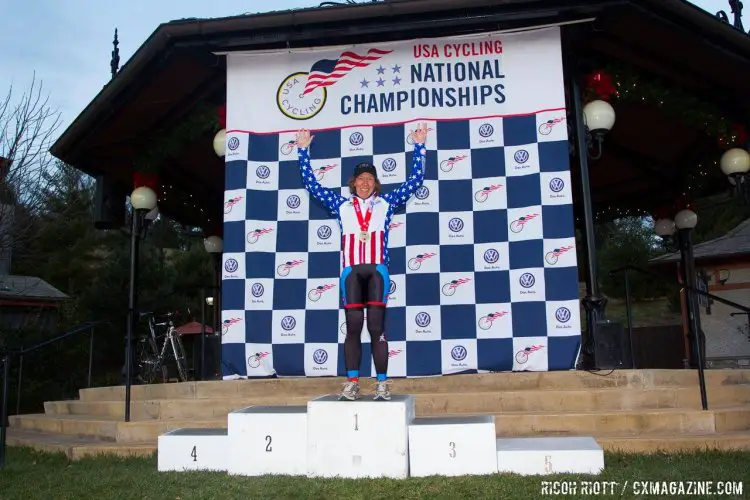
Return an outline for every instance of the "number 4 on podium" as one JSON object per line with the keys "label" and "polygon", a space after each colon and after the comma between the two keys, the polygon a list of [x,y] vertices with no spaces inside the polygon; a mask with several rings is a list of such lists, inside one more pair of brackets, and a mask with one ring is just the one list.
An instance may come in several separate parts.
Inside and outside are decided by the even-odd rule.
{"label": "number 4 on podium", "polygon": [[191,457],[192,457],[194,462],[197,462],[197,446],[193,446],[191,453]]}

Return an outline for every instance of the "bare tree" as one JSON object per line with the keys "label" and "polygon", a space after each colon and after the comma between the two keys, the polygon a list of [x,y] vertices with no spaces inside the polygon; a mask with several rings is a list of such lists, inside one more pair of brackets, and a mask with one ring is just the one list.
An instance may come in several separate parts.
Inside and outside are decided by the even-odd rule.
{"label": "bare tree", "polygon": [[0,275],[10,273],[10,266],[12,249],[24,249],[33,236],[35,218],[43,209],[43,197],[45,173],[50,174],[55,161],[49,151],[61,121],[61,114],[49,105],[49,96],[43,93],[43,86],[34,75],[30,86],[17,99],[12,84],[4,98],[0,99]]}

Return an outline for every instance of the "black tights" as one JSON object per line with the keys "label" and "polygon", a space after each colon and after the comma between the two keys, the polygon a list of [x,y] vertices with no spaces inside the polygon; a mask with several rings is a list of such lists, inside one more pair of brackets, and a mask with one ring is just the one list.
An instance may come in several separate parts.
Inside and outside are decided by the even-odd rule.
{"label": "black tights", "polygon": [[[371,305],[368,308],[367,325],[371,338],[372,355],[377,374],[386,374],[388,365],[388,344],[384,332],[385,307],[379,305],[375,306]],[[348,308],[345,312],[347,331],[345,342],[346,370],[359,370],[361,360],[361,335],[364,322],[364,310],[360,308]]]}

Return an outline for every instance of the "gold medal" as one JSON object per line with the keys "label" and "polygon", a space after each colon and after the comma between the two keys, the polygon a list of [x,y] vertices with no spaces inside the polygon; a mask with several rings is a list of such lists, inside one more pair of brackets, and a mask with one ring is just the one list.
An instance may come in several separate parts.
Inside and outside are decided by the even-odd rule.
{"label": "gold medal", "polygon": [[363,231],[359,233],[359,238],[361,242],[365,242],[369,241],[370,237],[369,233]]}

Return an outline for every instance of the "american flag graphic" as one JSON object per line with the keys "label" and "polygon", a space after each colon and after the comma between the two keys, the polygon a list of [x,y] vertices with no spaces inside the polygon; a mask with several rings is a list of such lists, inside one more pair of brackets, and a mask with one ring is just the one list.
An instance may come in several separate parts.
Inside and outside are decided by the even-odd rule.
{"label": "american flag graphic", "polygon": [[316,62],[311,67],[304,90],[303,95],[305,95],[320,87],[325,87],[333,85],[340,79],[356,68],[360,68],[367,67],[373,62],[392,52],[391,50],[385,50],[372,48],[363,56],[351,51],[346,51],[341,54],[338,59],[323,59]]}

